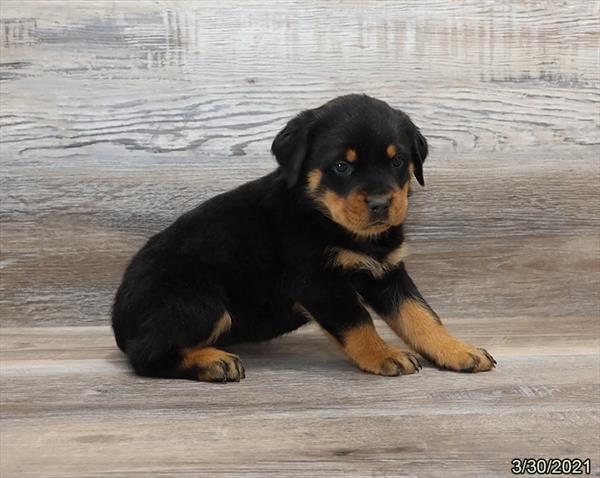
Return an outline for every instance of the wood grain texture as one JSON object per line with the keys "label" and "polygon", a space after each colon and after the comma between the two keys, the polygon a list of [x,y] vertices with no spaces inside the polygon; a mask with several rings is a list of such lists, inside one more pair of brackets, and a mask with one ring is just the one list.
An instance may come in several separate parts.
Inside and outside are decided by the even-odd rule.
{"label": "wood grain texture", "polygon": [[[462,156],[430,163],[426,168],[427,189],[415,188],[410,200],[408,268],[427,298],[443,317],[547,316],[590,315],[597,314],[600,277],[597,205],[597,184],[589,179],[598,175],[598,163],[592,150],[577,159],[577,163],[565,167],[564,157],[555,151],[541,158],[533,153],[516,154],[508,160],[498,153],[489,153],[485,160]],[[8,194],[2,199],[6,213],[2,236],[3,271],[0,280],[4,289],[0,301],[4,326],[106,324],[113,294],[127,261],[151,234],[159,231],[181,213],[210,196],[268,171],[269,166],[259,167],[239,163],[234,170],[221,169],[219,165],[198,165],[185,161],[169,164],[123,157],[118,163],[108,159],[95,167],[76,162],[35,167],[17,167],[19,174],[4,179]]]}
{"label": "wood grain texture", "polygon": [[294,113],[342,93],[365,91],[407,109],[429,138],[432,152],[426,165],[427,191],[416,190],[411,201],[410,230],[414,254],[408,265],[429,298],[443,316],[553,315],[594,314],[598,307],[599,256],[598,225],[598,118],[600,73],[597,55],[598,6],[594,1],[559,7],[556,3],[434,2],[314,2],[309,8],[301,2],[228,2],[226,9],[219,2],[69,2],[69,8],[56,8],[61,2],[6,1],[2,3],[0,127],[2,216],[0,298],[3,326],[105,324],[113,293],[126,262],[147,237],[169,224],[176,216],[205,199],[268,171],[275,165],[267,150],[274,135]]}
{"label": "wood grain texture", "polygon": [[[444,372],[427,365],[420,374],[396,378],[379,377],[361,373],[312,325],[271,343],[239,346],[231,350],[241,355],[247,369],[247,378],[239,384],[228,385],[140,378],[131,374],[107,327],[3,328],[0,345],[2,428],[0,453],[2,476],[240,476],[430,476],[509,476],[510,458],[517,456],[590,456],[595,474],[600,472],[598,379],[599,363],[596,319],[534,321],[505,318],[485,320],[452,320],[447,324],[453,332],[494,352],[500,366],[492,372],[473,375]],[[384,324],[377,322],[382,336],[390,343],[399,342]]]}
{"label": "wood grain texture", "polygon": [[162,152],[194,150],[197,154],[264,155],[276,131],[298,110],[316,105],[341,93],[364,91],[408,109],[437,150],[496,149],[559,144],[597,144],[599,71],[597,45],[600,8],[596,2],[522,4],[484,1],[446,2],[312,2],[309,8],[302,2],[232,1],[225,8],[221,2],[70,2],[68,9],[55,8],[56,2],[3,1],[4,32],[2,39],[5,84],[3,104],[4,140],[21,159],[57,154],[57,150],[75,154],[94,144],[117,144],[123,149]]}
{"label": "wood grain texture", "polygon": [[[0,5],[0,469],[1,477],[187,476],[508,477],[512,457],[591,457],[594,475],[600,475],[600,223],[600,95],[599,2],[385,1],[77,1],[1,0]],[[237,347],[248,369],[245,382],[227,386],[140,378],[132,375],[107,326],[111,299],[127,261],[146,239],[199,202],[267,172],[275,165],[268,151],[274,134],[297,112],[349,92],[365,92],[405,109],[426,134],[432,151],[425,165],[426,189],[415,188],[410,200],[408,269],[431,304],[458,336],[490,350],[500,362],[495,372],[463,376],[426,367],[421,374],[393,379],[359,373],[313,326],[270,343]],[[379,321],[382,335],[391,343],[398,342]]]}

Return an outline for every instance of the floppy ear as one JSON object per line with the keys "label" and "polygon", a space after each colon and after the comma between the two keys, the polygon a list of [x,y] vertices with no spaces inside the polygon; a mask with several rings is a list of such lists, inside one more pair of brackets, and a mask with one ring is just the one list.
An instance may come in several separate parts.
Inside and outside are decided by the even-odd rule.
{"label": "floppy ear", "polygon": [[413,134],[411,152],[413,159],[414,175],[421,186],[425,186],[423,174],[423,164],[428,154],[428,145],[426,139],[421,133],[418,127],[413,124]]}
{"label": "floppy ear", "polygon": [[428,145],[426,139],[421,133],[419,129],[412,121],[408,115],[399,109],[395,109],[400,127],[404,129],[404,131],[408,130],[410,136],[412,161],[414,168],[414,173],[415,177],[421,186],[425,186],[423,174],[423,164],[428,154]]}
{"label": "floppy ear", "polygon": [[294,117],[277,135],[272,143],[271,150],[281,168],[287,180],[288,186],[291,187],[296,184],[304,161],[309,151],[309,137],[310,129],[314,114],[311,110],[306,110]]}

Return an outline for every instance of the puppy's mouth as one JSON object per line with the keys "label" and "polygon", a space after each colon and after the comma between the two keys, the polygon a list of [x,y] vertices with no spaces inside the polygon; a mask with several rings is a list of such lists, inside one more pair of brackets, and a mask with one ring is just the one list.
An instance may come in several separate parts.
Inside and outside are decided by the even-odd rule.
{"label": "puppy's mouth", "polygon": [[367,234],[374,234],[383,232],[392,227],[392,224],[389,222],[381,220],[371,222],[361,230]]}
{"label": "puppy's mouth", "polygon": [[309,174],[307,191],[309,198],[313,200],[319,210],[327,217],[356,235],[363,236],[376,236],[393,227],[400,225],[405,219],[407,207],[407,186],[392,193],[390,203],[384,205],[387,210],[377,210],[377,204],[369,204],[363,191],[354,191],[344,197],[329,189],[319,189],[320,174]]}

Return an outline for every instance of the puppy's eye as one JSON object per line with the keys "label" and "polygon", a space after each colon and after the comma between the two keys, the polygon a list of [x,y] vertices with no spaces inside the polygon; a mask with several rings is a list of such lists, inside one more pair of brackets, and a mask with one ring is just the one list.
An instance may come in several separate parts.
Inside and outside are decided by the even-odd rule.
{"label": "puppy's eye", "polygon": [[404,161],[400,156],[396,155],[393,160],[392,163],[393,167],[398,168],[403,166],[404,162]]}
{"label": "puppy's eye", "polygon": [[344,161],[337,161],[334,165],[334,170],[337,174],[341,175],[346,176],[352,173],[353,169],[353,167],[348,163]]}

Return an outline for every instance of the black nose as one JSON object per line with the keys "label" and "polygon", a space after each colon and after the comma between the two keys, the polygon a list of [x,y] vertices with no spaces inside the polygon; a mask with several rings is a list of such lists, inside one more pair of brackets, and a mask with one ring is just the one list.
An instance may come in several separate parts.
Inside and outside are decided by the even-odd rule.
{"label": "black nose", "polygon": [[366,198],[368,208],[369,208],[370,212],[376,215],[381,215],[388,212],[391,200],[391,196],[380,196],[376,197]]}

